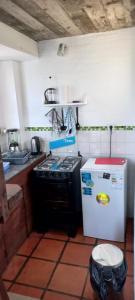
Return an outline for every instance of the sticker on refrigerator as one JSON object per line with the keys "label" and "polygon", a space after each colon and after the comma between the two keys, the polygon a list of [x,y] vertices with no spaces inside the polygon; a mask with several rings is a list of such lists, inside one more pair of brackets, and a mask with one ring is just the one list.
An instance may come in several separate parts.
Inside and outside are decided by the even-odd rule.
{"label": "sticker on refrigerator", "polygon": [[100,193],[96,196],[96,198],[97,202],[102,205],[107,206],[109,204],[110,200],[110,198],[108,194],[102,192]]}
{"label": "sticker on refrigerator", "polygon": [[123,184],[123,178],[119,175],[120,176],[116,175],[113,175],[111,178],[112,188],[116,189],[120,189],[121,191]]}
{"label": "sticker on refrigerator", "polygon": [[94,187],[94,183],[91,178],[91,173],[82,173],[82,182],[86,184],[85,185],[91,188]]}
{"label": "sticker on refrigerator", "polygon": [[83,187],[82,190],[83,195],[86,195],[91,196],[92,194],[92,189],[87,187]]}

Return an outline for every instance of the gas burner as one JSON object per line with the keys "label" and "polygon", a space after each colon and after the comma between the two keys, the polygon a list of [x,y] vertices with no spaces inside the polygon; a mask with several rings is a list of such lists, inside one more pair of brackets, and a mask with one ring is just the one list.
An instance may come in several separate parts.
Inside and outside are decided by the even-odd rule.
{"label": "gas burner", "polygon": [[54,157],[50,157],[48,158],[39,165],[38,168],[41,170],[49,170],[55,167],[58,163],[60,159],[57,155],[55,158],[55,155]]}
{"label": "gas burner", "polygon": [[77,159],[78,158],[68,156],[68,157],[65,158],[63,162],[66,163],[68,163],[74,165],[76,163]]}
{"label": "gas burner", "polygon": [[48,157],[46,160],[46,163],[55,163],[59,161],[60,159],[60,157],[56,156],[52,157]]}
{"label": "gas burner", "polygon": [[65,164],[64,162],[60,164],[58,168],[58,170],[64,170],[62,171],[66,170],[64,171],[69,170],[73,167],[73,165],[68,163],[69,164]]}

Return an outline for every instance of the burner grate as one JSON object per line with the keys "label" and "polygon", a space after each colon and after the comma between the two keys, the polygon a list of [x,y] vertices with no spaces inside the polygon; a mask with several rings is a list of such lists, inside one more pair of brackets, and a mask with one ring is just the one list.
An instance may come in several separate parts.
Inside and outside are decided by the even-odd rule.
{"label": "burner grate", "polygon": [[61,170],[69,170],[74,166],[72,164],[68,164],[62,163],[60,164],[58,169]]}
{"label": "burner grate", "polygon": [[49,157],[38,166],[37,169],[39,169],[41,171],[45,170],[48,171],[50,170],[54,172],[57,171],[65,171],[65,172],[70,170],[71,172],[73,168],[76,164],[78,160],[78,158],[76,157],[71,156],[63,157],[55,156],[51,156],[53,157]]}

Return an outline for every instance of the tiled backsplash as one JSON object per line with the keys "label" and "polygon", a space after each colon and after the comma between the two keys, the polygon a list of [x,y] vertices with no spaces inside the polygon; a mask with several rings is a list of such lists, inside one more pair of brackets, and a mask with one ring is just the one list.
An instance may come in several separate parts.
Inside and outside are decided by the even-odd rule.
{"label": "tiled backsplash", "polygon": [[[109,131],[107,126],[102,127],[102,126],[97,127],[92,126],[90,127],[84,127],[79,130],[76,134],[76,145],[56,150],[58,152],[75,152],[79,150],[83,156],[87,157],[90,156],[109,156],[109,146],[110,140],[109,135]],[[135,126],[114,126],[112,134],[112,155],[115,156],[135,157]],[[49,141],[56,138],[56,139],[62,137],[54,134],[51,127],[27,127],[25,132],[26,136],[27,146],[30,140],[33,135],[37,135],[41,138],[42,150],[45,151],[49,151],[48,144]]]}

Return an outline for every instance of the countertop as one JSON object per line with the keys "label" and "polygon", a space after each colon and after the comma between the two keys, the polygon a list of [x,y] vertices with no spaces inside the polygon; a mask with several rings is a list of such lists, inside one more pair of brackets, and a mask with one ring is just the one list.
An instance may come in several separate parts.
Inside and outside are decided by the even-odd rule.
{"label": "countertop", "polygon": [[13,177],[17,175],[31,165],[37,161],[41,158],[45,156],[45,153],[44,153],[34,156],[28,160],[29,161],[22,165],[14,165],[10,164],[10,166],[9,171],[8,169],[5,173],[5,180],[7,181],[11,179]]}

